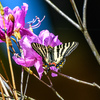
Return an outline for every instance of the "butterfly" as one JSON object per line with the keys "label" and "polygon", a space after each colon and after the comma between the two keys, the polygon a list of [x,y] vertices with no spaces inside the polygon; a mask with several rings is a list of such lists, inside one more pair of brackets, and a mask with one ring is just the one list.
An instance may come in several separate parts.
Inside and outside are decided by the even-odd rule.
{"label": "butterfly", "polygon": [[45,46],[41,44],[35,43],[31,43],[32,48],[42,57],[43,63],[43,67],[46,67],[48,69],[52,66],[54,66],[59,69],[62,68],[65,63],[66,59],[66,57],[72,53],[72,51],[74,51],[78,45],[78,42],[71,42],[73,43],[67,42],[69,43],[65,43],[54,47],[49,46]]}

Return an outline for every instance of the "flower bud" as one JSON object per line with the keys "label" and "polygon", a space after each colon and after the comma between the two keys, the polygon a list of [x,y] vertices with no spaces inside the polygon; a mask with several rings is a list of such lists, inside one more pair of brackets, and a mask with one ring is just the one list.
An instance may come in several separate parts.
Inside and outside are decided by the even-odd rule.
{"label": "flower bud", "polygon": [[15,19],[13,15],[11,14],[9,14],[8,19],[10,22],[10,19],[13,23],[15,20]]}

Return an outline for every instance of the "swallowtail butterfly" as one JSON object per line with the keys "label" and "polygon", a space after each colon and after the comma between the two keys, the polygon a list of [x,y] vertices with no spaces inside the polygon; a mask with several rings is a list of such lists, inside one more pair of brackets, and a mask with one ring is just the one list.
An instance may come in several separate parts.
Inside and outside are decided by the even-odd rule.
{"label": "swallowtail butterfly", "polygon": [[49,46],[45,46],[37,43],[31,43],[32,48],[43,58],[43,66],[49,69],[51,66],[54,66],[59,69],[62,67],[63,67],[64,63],[65,65],[66,57],[71,54],[71,52],[75,50],[78,45],[78,43],[76,42],[71,42],[73,43],[67,42],[69,43],[65,43],[54,47]]}

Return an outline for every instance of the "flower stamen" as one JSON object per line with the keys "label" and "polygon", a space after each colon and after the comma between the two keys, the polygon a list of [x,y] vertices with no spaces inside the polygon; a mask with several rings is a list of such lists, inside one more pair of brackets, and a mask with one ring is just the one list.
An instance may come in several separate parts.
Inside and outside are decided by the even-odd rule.
{"label": "flower stamen", "polygon": [[[29,27],[28,28],[30,27],[31,24],[31,28],[34,29],[38,28],[41,24],[42,20],[43,21],[45,17],[45,15],[42,19],[41,21],[40,18],[36,16],[36,17],[35,21],[34,18],[31,22],[30,20],[26,25],[25,23],[25,28]],[[37,20],[38,22],[38,23],[32,26],[32,24],[34,24]]]}

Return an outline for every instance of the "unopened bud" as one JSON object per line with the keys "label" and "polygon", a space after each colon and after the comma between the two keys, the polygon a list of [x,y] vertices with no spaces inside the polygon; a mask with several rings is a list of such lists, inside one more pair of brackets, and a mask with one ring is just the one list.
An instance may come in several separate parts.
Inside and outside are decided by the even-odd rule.
{"label": "unopened bud", "polygon": [[13,15],[11,14],[9,14],[8,19],[10,22],[10,19],[13,23],[15,20],[15,19]]}

